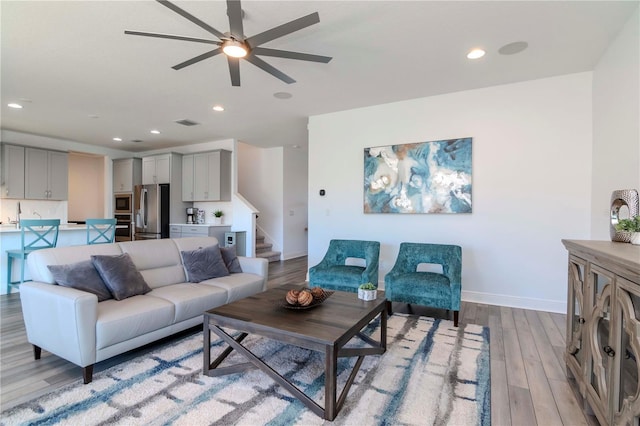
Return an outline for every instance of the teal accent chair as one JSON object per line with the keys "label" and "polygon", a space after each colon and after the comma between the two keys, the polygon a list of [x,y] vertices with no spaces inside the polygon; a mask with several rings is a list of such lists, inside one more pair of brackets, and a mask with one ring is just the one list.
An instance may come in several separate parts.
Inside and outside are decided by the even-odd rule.
{"label": "teal accent chair", "polygon": [[[388,312],[392,314],[391,302],[400,302],[454,311],[454,326],[458,327],[461,293],[462,250],[460,246],[452,245],[417,243],[406,243],[401,243],[397,259],[393,268],[385,277],[385,294]],[[443,273],[417,271],[418,265],[423,263],[442,265]]]}
{"label": "teal accent chair", "polygon": [[113,219],[86,219],[86,229],[87,243],[88,245],[95,244],[100,244],[113,243],[115,239],[116,219],[112,218]]}
{"label": "teal accent chair", "polygon": [[[378,274],[380,243],[376,241],[346,240],[331,240],[327,251],[321,262],[309,269],[309,283],[311,287],[317,286],[327,289],[357,293],[359,285],[370,282],[378,286]],[[365,260],[365,267],[350,265],[346,265],[347,258],[359,258]]]}
{"label": "teal accent chair", "polygon": [[[20,221],[21,233],[21,249],[7,250],[7,294],[10,294],[12,286],[18,287],[24,281],[24,275],[26,259],[30,253],[36,250],[55,247],[57,243],[60,221],[59,219],[25,219]],[[20,281],[12,281],[12,277],[13,261],[16,259],[20,261]]]}

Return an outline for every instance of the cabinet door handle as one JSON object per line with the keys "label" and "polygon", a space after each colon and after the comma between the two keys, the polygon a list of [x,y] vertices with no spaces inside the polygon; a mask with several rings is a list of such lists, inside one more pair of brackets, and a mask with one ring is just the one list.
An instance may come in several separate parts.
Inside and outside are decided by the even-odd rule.
{"label": "cabinet door handle", "polygon": [[615,356],[615,352],[614,349],[607,345],[603,347],[603,351],[610,357],[614,357]]}

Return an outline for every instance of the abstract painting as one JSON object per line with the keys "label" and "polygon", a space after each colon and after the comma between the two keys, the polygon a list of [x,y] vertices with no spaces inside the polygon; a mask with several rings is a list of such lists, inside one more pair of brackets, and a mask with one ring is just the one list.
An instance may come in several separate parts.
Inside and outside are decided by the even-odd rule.
{"label": "abstract painting", "polygon": [[455,139],[364,148],[364,213],[472,213],[472,138]]}

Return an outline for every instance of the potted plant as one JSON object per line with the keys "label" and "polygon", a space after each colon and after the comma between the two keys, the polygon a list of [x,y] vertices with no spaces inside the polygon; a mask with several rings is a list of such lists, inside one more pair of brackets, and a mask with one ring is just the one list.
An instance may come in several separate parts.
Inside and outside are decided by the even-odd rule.
{"label": "potted plant", "polygon": [[630,233],[630,242],[636,245],[640,245],[640,215],[635,216],[635,217],[627,219],[621,219],[615,226],[616,230]]}
{"label": "potted plant", "polygon": [[375,300],[377,297],[377,288],[373,283],[368,282],[360,285],[358,289],[358,298],[366,301]]}
{"label": "potted plant", "polygon": [[224,214],[222,210],[215,210],[213,213],[214,218],[215,216],[215,224],[222,224],[222,217]]}

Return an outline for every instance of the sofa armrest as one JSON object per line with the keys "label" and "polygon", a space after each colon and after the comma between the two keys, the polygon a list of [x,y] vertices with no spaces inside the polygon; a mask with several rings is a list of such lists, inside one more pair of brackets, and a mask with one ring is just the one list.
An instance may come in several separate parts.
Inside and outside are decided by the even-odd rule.
{"label": "sofa armrest", "polygon": [[268,274],[268,263],[267,259],[261,258],[246,257],[242,256],[238,256],[238,259],[243,272],[255,274],[261,276],[263,279],[263,284],[262,289],[264,292],[267,288]]}
{"label": "sofa armrest", "polygon": [[66,287],[33,281],[22,283],[20,287],[20,296],[27,337],[29,342],[82,367],[94,364],[96,360],[96,328],[98,305],[97,295]]}

